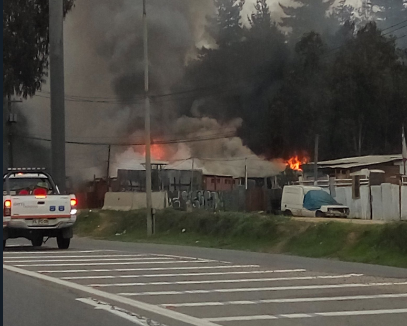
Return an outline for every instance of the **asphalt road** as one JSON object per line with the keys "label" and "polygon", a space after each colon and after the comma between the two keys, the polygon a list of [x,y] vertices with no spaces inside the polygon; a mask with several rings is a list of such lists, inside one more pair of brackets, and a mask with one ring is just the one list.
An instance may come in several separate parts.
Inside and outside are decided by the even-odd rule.
{"label": "asphalt road", "polygon": [[72,247],[66,251],[57,250],[55,243],[51,241],[40,249],[34,249],[22,240],[10,241],[3,255],[3,325],[56,325],[60,326],[77,325],[121,325],[161,325],[174,326],[195,325],[199,326],[228,325],[238,326],[249,325],[257,326],[266,325],[321,325],[332,326],[381,325],[404,326],[407,315],[407,270],[394,268],[297,257],[212,249],[99,241],[77,238],[72,241]]}

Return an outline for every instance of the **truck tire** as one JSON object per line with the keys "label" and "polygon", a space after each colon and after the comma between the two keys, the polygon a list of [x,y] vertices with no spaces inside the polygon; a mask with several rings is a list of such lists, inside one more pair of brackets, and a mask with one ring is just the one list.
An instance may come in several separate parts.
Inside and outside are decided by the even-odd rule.
{"label": "truck tire", "polygon": [[284,216],[291,217],[293,216],[292,212],[289,210],[285,210],[284,212]]}
{"label": "truck tire", "polygon": [[60,236],[57,236],[57,240],[58,248],[61,249],[68,249],[70,245],[70,238],[63,238],[62,235],[58,235]]}
{"label": "truck tire", "polygon": [[31,239],[32,246],[37,247],[41,247],[43,243],[43,237],[41,236],[39,236],[33,239]]}

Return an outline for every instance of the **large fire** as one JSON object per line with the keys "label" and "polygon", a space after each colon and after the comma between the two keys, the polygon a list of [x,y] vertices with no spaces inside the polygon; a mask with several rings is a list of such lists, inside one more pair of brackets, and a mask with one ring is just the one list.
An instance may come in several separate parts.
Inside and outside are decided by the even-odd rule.
{"label": "large fire", "polygon": [[[154,160],[162,161],[165,160],[168,156],[168,154],[166,150],[163,145],[157,144],[151,144],[150,148],[151,158]],[[146,151],[144,146],[142,154],[145,158],[146,155]]]}
{"label": "large fire", "polygon": [[306,157],[301,158],[297,155],[292,157],[287,161],[286,160],[286,165],[291,169],[297,171],[302,171],[301,166],[303,164],[304,164],[308,163],[309,159]]}

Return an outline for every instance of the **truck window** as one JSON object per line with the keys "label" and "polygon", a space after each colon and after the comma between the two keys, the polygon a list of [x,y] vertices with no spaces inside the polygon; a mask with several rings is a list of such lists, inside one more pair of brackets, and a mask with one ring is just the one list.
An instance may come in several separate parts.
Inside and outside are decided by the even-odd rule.
{"label": "truck window", "polygon": [[[21,195],[29,195],[34,194],[35,189],[41,189],[45,190],[47,194],[53,194],[54,190],[51,185],[47,178],[40,177],[36,178],[14,178],[12,177],[9,179],[10,191],[12,194]],[[3,195],[6,195],[6,183],[3,179]]]}

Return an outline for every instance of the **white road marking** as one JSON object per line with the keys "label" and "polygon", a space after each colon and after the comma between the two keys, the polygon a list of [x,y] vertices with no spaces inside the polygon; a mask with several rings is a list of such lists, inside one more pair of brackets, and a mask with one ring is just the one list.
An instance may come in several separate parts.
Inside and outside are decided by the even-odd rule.
{"label": "white road marking", "polygon": [[[183,259],[200,260],[210,262],[219,262],[218,260],[214,260],[208,259],[199,258],[187,256],[170,255],[164,254],[149,254],[153,256],[167,257],[179,259]],[[231,263],[229,262],[224,262],[227,263]]]}
{"label": "white road marking", "polygon": [[3,269],[20,274],[56,284],[80,291],[87,294],[133,307],[145,311],[156,314],[194,326],[220,326],[208,320],[200,319],[154,305],[131,299],[122,297],[115,294],[109,293],[71,282],[63,280],[31,271],[22,269],[17,267],[3,264]]}
{"label": "white road marking", "polygon": [[385,309],[379,310],[381,309],[373,310],[349,311],[329,312],[314,313],[316,314],[314,315],[327,317],[344,316],[348,316],[369,315],[388,314],[392,314],[407,313],[407,308],[402,308],[404,309]]}
{"label": "white road marking", "polygon": [[[134,268],[112,269],[88,269],[66,270],[47,270],[37,271],[40,273],[79,273],[102,272],[117,272],[140,271],[153,271],[176,270],[187,270],[220,269],[243,268],[259,268],[259,265],[217,265],[215,266],[192,266],[170,267],[166,267],[144,268]],[[304,270],[298,270],[301,271],[306,271]]]}
{"label": "white road marking", "polygon": [[[67,253],[65,254],[80,253],[87,253],[106,252],[117,252],[117,250],[83,250],[77,251],[73,250],[61,251],[62,250],[55,251],[42,250],[38,251],[3,251],[3,255],[23,254],[31,255],[32,254],[36,255],[47,254],[60,254]],[[7,247],[9,247],[8,244]]]}
{"label": "white road marking", "polygon": [[401,308],[403,309],[387,309],[352,311],[325,312],[315,313],[296,313],[292,314],[270,315],[263,315],[243,316],[221,317],[210,318],[206,318],[206,320],[214,322],[244,321],[251,320],[258,320],[281,319],[286,319],[284,318],[292,319],[296,319],[316,317],[327,317],[350,316],[377,315],[388,314],[403,314],[407,313],[407,309]]}
{"label": "white road marking", "polygon": [[127,255],[117,254],[110,254],[106,255],[75,255],[71,256],[65,255],[57,256],[53,255],[49,256],[35,256],[37,257],[30,256],[26,256],[6,257],[6,259],[36,259],[38,260],[43,259],[47,259],[52,258],[50,259],[59,258],[97,258],[102,257],[100,258],[117,257],[147,257],[150,255],[138,254],[131,254]]}
{"label": "white road marking", "polygon": [[220,322],[227,321],[225,322],[238,321],[244,321],[261,320],[265,320],[278,319],[278,317],[277,316],[269,315],[255,315],[251,316],[240,316],[222,317],[212,318],[208,318],[205,320],[216,322]]}
{"label": "white road marking", "polygon": [[290,319],[301,318],[308,318],[313,317],[309,314],[301,313],[296,313],[294,314],[282,314],[277,317],[278,318],[286,318]]}
{"label": "white road marking", "polygon": [[[176,261],[172,258],[164,257],[163,258],[155,257],[147,257],[129,258],[125,257],[127,258],[99,258],[73,259],[61,259],[41,260],[40,262],[44,263],[49,262],[78,262],[111,261],[137,261],[144,262],[144,261],[148,262],[152,260],[156,261],[157,260],[162,260],[169,261],[167,260]],[[19,263],[38,263],[39,261],[37,260],[4,260],[4,263],[12,264]]]}
{"label": "white road marking", "polygon": [[128,296],[156,295],[164,295],[195,294],[218,293],[248,292],[265,291],[277,291],[300,290],[329,289],[340,288],[366,287],[387,286],[407,285],[407,282],[389,282],[387,283],[352,283],[325,285],[315,285],[295,286],[273,287],[249,288],[241,288],[221,289],[199,290],[175,291],[152,291],[148,292],[128,293],[119,293],[119,295]]}
{"label": "white road marking", "polygon": [[97,287],[117,287],[140,286],[165,285],[177,285],[200,284],[208,284],[231,283],[259,282],[285,281],[290,280],[304,280],[327,279],[333,279],[346,278],[359,277],[364,275],[362,274],[347,274],[346,275],[318,276],[289,277],[271,278],[245,279],[239,279],[217,280],[208,280],[186,281],[180,281],[170,282],[166,281],[158,282],[151,282],[129,283],[120,283],[98,284],[91,284],[88,286]]}
{"label": "white road marking", "polygon": [[148,326],[150,325],[147,319],[143,317],[125,310],[100,301],[89,298],[77,298],[76,300],[94,307],[94,309],[106,311],[117,316],[127,320],[137,325],[142,326]]}
{"label": "white road marking", "polygon": [[131,262],[122,262],[88,263],[69,263],[47,264],[21,264],[15,265],[13,266],[20,267],[56,267],[77,266],[95,266],[104,265],[102,266],[111,265],[126,265],[149,264],[174,264],[181,263],[179,264],[186,263],[207,263],[204,261],[177,261],[173,260],[173,261],[169,260],[171,261],[154,261],[148,262],[144,261],[138,262],[137,261]]}
{"label": "white road marking", "polygon": [[92,279],[105,279],[128,278],[145,278],[166,277],[170,277],[201,276],[207,276],[230,275],[253,274],[255,274],[283,273],[300,272],[305,272],[305,269],[299,269],[295,270],[269,270],[243,271],[219,272],[197,273],[190,273],[168,274],[146,274],[142,275],[138,274],[132,275],[116,275],[94,276],[89,276],[67,277],[61,277],[61,279],[69,280]]}
{"label": "white road marking", "polygon": [[215,301],[203,302],[179,303],[172,304],[174,303],[160,304],[164,307],[168,306],[175,307],[198,307],[213,306],[236,305],[252,305],[274,303],[290,303],[313,302],[338,301],[367,300],[374,299],[404,298],[407,298],[407,293],[403,293],[399,294],[390,294],[368,295],[343,296],[329,297],[318,297],[296,298],[274,299],[268,299],[248,301],[249,300],[235,301],[231,301],[219,302]]}

